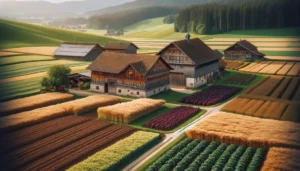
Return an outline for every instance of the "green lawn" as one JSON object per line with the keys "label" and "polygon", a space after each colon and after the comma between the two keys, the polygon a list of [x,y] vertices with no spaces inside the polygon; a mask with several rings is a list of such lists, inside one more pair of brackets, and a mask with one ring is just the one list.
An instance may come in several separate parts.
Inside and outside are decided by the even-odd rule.
{"label": "green lawn", "polygon": [[298,51],[260,51],[265,54],[267,55],[265,56],[293,56],[300,57],[300,52]]}
{"label": "green lawn", "polygon": [[53,61],[45,61],[33,62],[29,62],[18,64],[9,65],[3,66],[0,67],[0,79],[8,78],[13,77],[31,74],[41,72],[47,71],[48,70],[50,66],[58,64],[63,64],[70,67],[75,66],[87,65],[91,63],[89,62],[78,61],[62,60],[55,60]]}
{"label": "green lawn", "polygon": [[[202,110],[198,113],[183,123],[179,125],[175,128],[169,131],[156,130],[156,129],[145,128],[144,126],[146,122],[167,112],[171,110],[176,107],[176,106],[168,104],[165,104],[163,107],[158,110],[140,118],[136,120],[129,124],[118,123],[112,122],[111,123],[119,124],[127,126],[130,126],[140,130],[148,131],[157,133],[161,133],[165,134],[174,132],[187,125],[191,122],[198,118],[205,113],[206,113],[206,110]],[[108,122],[110,122],[109,120]]]}
{"label": "green lawn", "polygon": [[37,55],[18,55],[16,56],[1,57],[0,60],[0,66],[2,66],[16,64],[28,62],[32,62],[45,61],[49,61],[56,60],[53,57]]}
{"label": "green lawn", "polygon": [[120,41],[118,40],[101,36],[96,36],[93,34],[83,33],[76,31],[71,31],[60,29],[43,26],[35,25],[21,22],[5,20],[0,18],[0,49],[11,48],[21,47],[40,46],[57,46],[66,41],[71,42],[94,42],[99,44],[104,45],[108,42],[113,41]]}
{"label": "green lawn", "polygon": [[[195,91],[194,93],[200,92],[201,91],[209,86],[214,85],[222,85],[235,86],[243,88],[243,90],[225,101],[221,102],[211,106],[199,106],[202,107],[213,107],[218,106],[232,99],[256,83],[262,80],[265,76],[263,75],[257,75],[257,77],[248,85],[244,85],[226,84],[224,82],[225,80],[233,76],[234,75],[239,73],[238,71],[234,71],[228,70],[225,74],[222,79],[218,79],[216,80],[211,84],[206,84],[195,89],[191,89]],[[176,92],[172,90],[170,90],[167,92],[161,93],[151,97],[149,98],[158,99],[163,99],[167,101],[167,103],[177,104],[184,105],[190,105],[188,104],[187,104],[179,102],[181,98],[182,98],[192,95],[179,92]],[[193,105],[191,106],[195,106],[197,105]]]}

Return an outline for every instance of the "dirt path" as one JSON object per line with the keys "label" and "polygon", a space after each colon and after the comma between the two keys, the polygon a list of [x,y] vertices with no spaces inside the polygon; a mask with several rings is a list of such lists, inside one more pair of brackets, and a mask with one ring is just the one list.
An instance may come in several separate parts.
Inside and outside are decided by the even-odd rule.
{"label": "dirt path", "polygon": [[[0,84],[3,83],[5,83],[17,81],[28,79],[40,77],[48,75],[47,74],[47,72],[41,72],[39,73],[32,74],[21,76],[15,77],[3,79],[0,80]],[[82,70],[87,68],[87,65],[83,65],[85,66],[70,67],[72,71]]]}
{"label": "dirt path", "polygon": [[55,51],[57,48],[58,47],[49,46],[45,46],[41,47],[29,47],[13,48],[1,50],[7,52],[12,52],[28,54],[32,54],[41,55],[52,56]]}

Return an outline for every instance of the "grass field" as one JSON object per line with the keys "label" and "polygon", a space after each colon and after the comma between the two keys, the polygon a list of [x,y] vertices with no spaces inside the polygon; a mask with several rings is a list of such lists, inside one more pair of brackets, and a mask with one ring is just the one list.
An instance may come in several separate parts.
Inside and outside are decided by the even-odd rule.
{"label": "grass field", "polygon": [[49,61],[56,60],[52,57],[47,56],[33,55],[20,55],[16,56],[2,57],[0,59],[0,66],[2,66],[16,64],[28,62],[34,62],[45,61]]}
{"label": "grass field", "polygon": [[75,31],[70,31],[59,29],[41,26],[35,25],[19,22],[0,19],[0,49],[20,47],[37,46],[56,46],[61,44],[61,43],[66,41],[71,42],[96,42],[102,45],[106,44],[107,42],[114,41],[118,41],[115,39],[105,37],[92,35],[93,34],[82,33]]}

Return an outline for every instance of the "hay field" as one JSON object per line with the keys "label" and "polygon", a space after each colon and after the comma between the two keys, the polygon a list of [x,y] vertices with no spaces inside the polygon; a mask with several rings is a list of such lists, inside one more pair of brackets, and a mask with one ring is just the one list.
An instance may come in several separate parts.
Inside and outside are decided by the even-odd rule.
{"label": "hay field", "polygon": [[299,171],[300,165],[300,150],[285,148],[283,148],[271,147],[268,152],[262,167],[261,170],[262,171],[272,171],[276,170],[289,171]]}
{"label": "hay field", "polygon": [[48,119],[57,118],[63,116],[75,114],[76,115],[88,112],[102,106],[112,105],[121,102],[121,98],[120,97],[104,95],[96,95],[80,99],[59,104],[36,109],[29,111],[23,112],[8,116],[0,118],[0,129],[6,130],[9,129],[13,129],[30,125],[38,123],[44,121]]}
{"label": "hay field", "polygon": [[21,112],[50,105],[72,100],[74,97],[73,95],[69,94],[58,93],[54,92],[55,93],[49,93],[41,94],[23,98],[18,99],[0,103],[0,116],[2,116],[19,112]]}
{"label": "hay field", "polygon": [[0,57],[5,57],[10,56],[21,55],[21,53],[9,52],[0,51]]}
{"label": "hay field", "polygon": [[34,54],[38,55],[53,56],[53,54],[58,47],[56,46],[44,46],[40,47],[26,47],[14,48],[4,49],[1,51],[8,52],[20,53],[27,54]]}
{"label": "hay field", "polygon": [[196,125],[186,132],[188,137],[194,139],[204,140],[211,141],[216,141],[220,143],[224,143],[240,145],[257,148],[283,147],[288,148],[295,148],[300,149],[300,141],[299,137],[300,131],[300,124],[289,122],[279,121],[267,119],[263,119],[245,116],[238,115],[230,113],[221,112],[206,118],[200,122],[196,123]]}
{"label": "hay field", "polygon": [[300,62],[281,62],[273,61],[275,62],[267,61],[263,61],[261,62],[254,62],[247,66],[243,68],[240,68],[239,71],[257,73],[266,74],[279,75],[294,76],[298,76],[300,73]]}
{"label": "hay field", "polygon": [[121,123],[129,123],[141,117],[151,113],[162,107],[165,103],[165,101],[163,100],[157,100],[149,99],[143,98],[145,99],[139,99],[110,106],[98,108],[98,117],[105,120]]}

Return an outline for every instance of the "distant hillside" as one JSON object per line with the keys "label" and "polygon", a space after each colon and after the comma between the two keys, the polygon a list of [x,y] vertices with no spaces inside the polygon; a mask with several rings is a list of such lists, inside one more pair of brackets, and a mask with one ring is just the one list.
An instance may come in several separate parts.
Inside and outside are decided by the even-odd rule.
{"label": "distant hillside", "polygon": [[9,0],[11,1],[0,1],[0,16],[5,17],[42,17],[68,17],[66,16],[72,17],[76,14],[78,14],[93,10],[96,10],[108,7],[122,4],[133,1],[135,0],[113,0],[109,1],[105,0],[95,0],[73,1],[69,1],[61,3],[52,3],[45,1],[15,1]]}
{"label": "distant hillside", "polygon": [[0,49],[9,48],[21,47],[38,46],[56,46],[62,44],[60,43],[65,41],[72,42],[96,42],[102,45],[106,44],[107,42],[114,41],[118,41],[118,40],[105,37],[99,36],[83,33],[58,29],[47,27],[18,22],[0,19]]}
{"label": "distant hillside", "polygon": [[110,7],[104,8],[99,10],[87,12],[86,15],[92,16],[95,15],[100,15],[109,14],[135,9],[147,7],[158,6],[169,6],[184,7],[197,4],[204,4],[210,2],[221,2],[225,0],[136,0],[136,1],[125,3],[126,4]]}
{"label": "distant hillside", "polygon": [[107,29],[108,26],[109,28],[110,29],[120,29],[146,19],[161,17],[166,16],[172,14],[176,14],[180,11],[178,7],[148,7],[146,8],[139,8],[132,10],[110,14],[97,16],[93,16],[89,18],[87,27],[89,28],[96,29]]}

